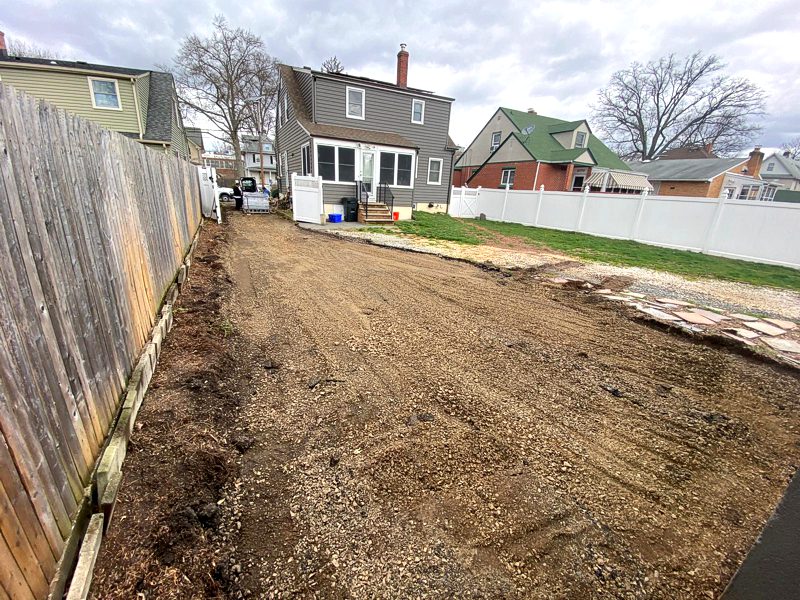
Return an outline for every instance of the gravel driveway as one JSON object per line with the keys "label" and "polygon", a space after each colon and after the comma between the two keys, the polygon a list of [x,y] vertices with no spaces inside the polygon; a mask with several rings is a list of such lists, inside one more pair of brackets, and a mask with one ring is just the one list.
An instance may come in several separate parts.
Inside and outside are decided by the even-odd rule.
{"label": "gravel driveway", "polygon": [[363,244],[303,230],[277,217],[230,216],[231,242],[224,256],[234,287],[222,310],[260,358],[236,427],[257,442],[241,458],[241,475],[224,500],[243,591],[254,597],[361,598],[699,598],[719,595],[777,502],[800,459],[800,383],[793,373],[629,320],[603,300],[480,270],[467,264]]}

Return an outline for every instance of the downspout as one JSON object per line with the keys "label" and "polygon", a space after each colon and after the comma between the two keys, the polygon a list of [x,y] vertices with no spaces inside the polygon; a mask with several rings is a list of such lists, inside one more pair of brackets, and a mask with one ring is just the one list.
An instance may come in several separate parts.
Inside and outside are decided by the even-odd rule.
{"label": "downspout", "polygon": [[537,188],[538,175],[541,162],[537,160],[537,166],[535,174],[535,176],[533,184],[533,190],[536,190]]}
{"label": "downspout", "polygon": [[137,118],[137,122],[139,130],[139,140],[143,139],[143,133],[141,117],[139,102],[135,84],[136,80],[135,78],[131,78],[132,89],[133,93],[135,109]]}

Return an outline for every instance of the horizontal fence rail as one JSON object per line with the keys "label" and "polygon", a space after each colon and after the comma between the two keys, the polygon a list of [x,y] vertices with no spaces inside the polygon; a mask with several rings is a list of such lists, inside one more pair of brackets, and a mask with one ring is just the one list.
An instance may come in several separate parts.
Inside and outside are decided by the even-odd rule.
{"label": "horizontal fence rail", "polygon": [[800,227],[800,204],[691,197],[610,194],[606,193],[537,191],[472,188],[453,188],[449,210],[451,216],[462,218],[477,218],[483,214],[488,219],[546,228],[578,232],[618,239],[629,239],[648,244],[758,262],[800,268],[800,242],[796,239]]}
{"label": "horizontal fence rail", "polygon": [[12,598],[44,598],[47,592],[98,455],[117,410],[126,380],[154,325],[156,311],[202,219],[196,169],[184,160],[148,149],[137,142],[0,84],[0,591]]}

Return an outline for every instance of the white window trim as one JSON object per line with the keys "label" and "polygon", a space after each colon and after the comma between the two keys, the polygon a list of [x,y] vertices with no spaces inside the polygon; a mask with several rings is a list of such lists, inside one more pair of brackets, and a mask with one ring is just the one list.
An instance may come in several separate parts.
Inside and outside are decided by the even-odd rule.
{"label": "white window trim", "polygon": [[[346,117],[352,119],[365,120],[366,107],[365,98],[366,94],[364,88],[359,88],[348,86],[346,86]],[[361,116],[350,115],[350,92],[352,91],[361,93],[361,109],[362,111]]]}
{"label": "white window trim", "polygon": [[[301,145],[301,174],[304,176],[310,176],[313,172],[313,164],[304,165],[306,155],[304,151],[308,147],[308,156],[309,162],[313,162],[313,158],[310,146],[311,146],[310,142],[305,142],[307,143]],[[308,173],[304,172],[304,168],[307,166],[308,168]]]}
{"label": "white window trim", "polygon": [[[492,132],[490,142],[490,152],[494,152],[499,147],[502,142],[502,130],[497,132]],[[494,143],[494,138],[496,134],[498,138],[497,144]]]}
{"label": "white window trim", "polygon": [[[123,111],[121,97],[119,91],[119,85],[118,80],[111,78],[92,77],[90,75],[87,79],[93,109]],[[96,105],[95,100],[95,94],[92,83],[94,81],[110,81],[114,83],[115,87],[115,91],[118,103],[118,107],[105,107]]]}
{"label": "white window trim", "polygon": [[[417,124],[424,125],[425,107],[425,101],[420,99],[412,99],[411,116],[411,124]],[[417,121],[414,120],[414,110],[415,104],[421,104],[422,109],[421,112],[421,120]]]}
{"label": "white window trim", "polygon": [[766,172],[772,172],[774,169],[774,162],[771,162],[767,164]]}
{"label": "white window trim", "polygon": [[507,185],[509,189],[513,189],[514,181],[509,181],[510,177],[506,177],[506,182],[503,181],[504,177],[507,173],[513,173],[515,178],[515,174],[516,170],[515,167],[509,167],[501,169],[501,179],[500,186],[504,189]]}
{"label": "white window trim", "polygon": [[[575,137],[575,148],[586,148],[587,146],[587,137],[588,137],[586,133],[581,131],[577,131]],[[583,140],[582,145],[578,145],[578,136],[582,133],[584,137]]]}
{"label": "white window trim", "polygon": [[314,173],[321,177],[319,166],[319,146],[329,146],[335,148],[334,159],[334,180],[324,179],[322,181],[323,185],[328,184],[353,185],[355,181],[341,181],[339,174],[339,148],[346,148],[354,150],[354,178],[356,182],[358,178],[360,155],[358,144],[329,140],[321,140],[315,140],[312,158],[313,161]]}
{"label": "white window trim", "polygon": [[[411,181],[409,186],[389,184],[389,188],[404,189],[414,189],[418,164],[416,152],[410,149],[377,145],[368,145],[327,138],[314,138],[312,157],[315,175],[319,177],[318,160],[318,146],[330,146],[350,148],[355,149],[356,173],[356,180],[364,178],[361,172],[362,153],[367,151],[376,153],[376,165],[377,177],[376,182],[380,182],[380,153],[384,152],[411,156]],[[337,150],[336,175],[336,180],[323,180],[322,185],[352,185],[353,182],[342,182],[338,180],[338,152]],[[395,159],[394,181],[397,181],[398,160]]]}
{"label": "white window trim", "polygon": [[[439,158],[429,158],[427,181],[427,185],[441,185],[442,181],[443,169],[443,159]],[[439,165],[439,181],[431,181],[431,164],[438,161]]]}
{"label": "white window trim", "polygon": [[415,153],[404,150],[400,150],[392,148],[381,148],[378,152],[378,185],[380,185],[380,153],[390,153],[395,154],[394,169],[394,174],[393,178],[395,182],[397,182],[399,166],[399,156],[402,155],[411,156],[411,170],[410,185],[389,184],[389,188],[402,189],[413,189],[415,177],[417,173],[416,168],[416,158]]}
{"label": "white window trim", "polygon": [[284,92],[283,103],[283,109],[282,113],[283,123],[284,125],[286,123],[288,116],[288,94],[285,90]]}
{"label": "white window trim", "polygon": [[282,173],[281,174],[284,180],[285,185],[288,187],[290,183],[289,176],[288,154],[287,151],[282,151],[281,162],[282,163],[281,168]]}

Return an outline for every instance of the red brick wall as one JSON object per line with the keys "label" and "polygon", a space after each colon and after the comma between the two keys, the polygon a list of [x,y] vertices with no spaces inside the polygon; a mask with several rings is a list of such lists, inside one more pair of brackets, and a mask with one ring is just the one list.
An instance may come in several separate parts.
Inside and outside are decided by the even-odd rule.
{"label": "red brick wall", "polygon": [[534,180],[536,180],[536,189],[544,184],[546,190],[557,191],[568,191],[568,186],[571,181],[567,182],[567,165],[556,165],[543,163],[539,164],[538,178],[536,174],[537,162],[533,161],[526,162],[487,164],[473,177],[469,181],[469,187],[500,188],[501,176],[503,168],[516,167],[514,190],[534,190]]}
{"label": "red brick wall", "polygon": [[453,169],[452,185],[455,187],[461,187],[464,182],[462,181],[463,169]]}
{"label": "red brick wall", "polygon": [[710,184],[706,182],[674,181],[662,181],[657,195],[670,196],[708,197],[711,197],[709,188]]}

